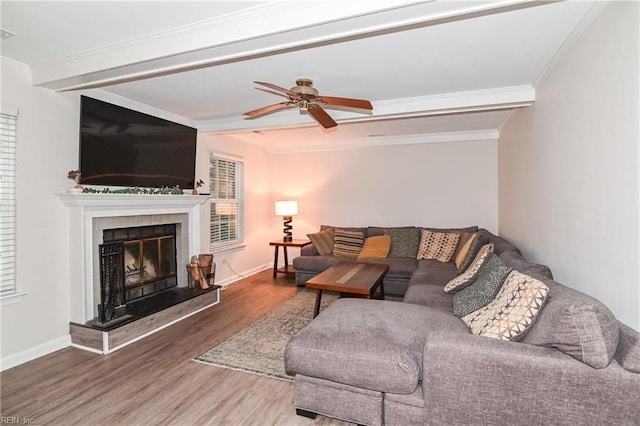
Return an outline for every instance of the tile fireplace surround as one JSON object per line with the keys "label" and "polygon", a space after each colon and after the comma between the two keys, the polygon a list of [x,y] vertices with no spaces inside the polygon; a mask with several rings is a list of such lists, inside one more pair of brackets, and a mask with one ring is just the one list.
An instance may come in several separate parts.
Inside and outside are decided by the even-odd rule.
{"label": "tile fireplace surround", "polygon": [[206,201],[207,196],[179,195],[94,194],[58,194],[59,198],[70,208],[70,243],[73,258],[70,263],[70,279],[71,307],[70,318],[73,323],[83,324],[95,318],[97,311],[97,305],[100,301],[99,288],[99,267],[97,251],[98,244],[102,244],[102,230],[111,228],[176,223],[178,229],[177,244],[178,286],[186,285],[186,272],[179,265],[186,265],[191,255],[200,253],[200,205]]}

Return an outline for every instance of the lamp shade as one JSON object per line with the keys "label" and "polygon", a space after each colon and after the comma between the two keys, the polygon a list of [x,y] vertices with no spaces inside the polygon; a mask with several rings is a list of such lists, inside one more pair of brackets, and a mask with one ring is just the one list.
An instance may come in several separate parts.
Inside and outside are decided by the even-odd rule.
{"label": "lamp shade", "polygon": [[298,214],[298,206],[297,201],[275,201],[275,212],[276,216],[292,216]]}

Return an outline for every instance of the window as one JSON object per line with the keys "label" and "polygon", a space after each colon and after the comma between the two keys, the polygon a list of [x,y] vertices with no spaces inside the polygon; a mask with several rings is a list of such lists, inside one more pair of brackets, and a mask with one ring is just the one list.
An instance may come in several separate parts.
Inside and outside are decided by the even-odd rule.
{"label": "window", "polygon": [[210,247],[212,251],[218,251],[240,245],[243,239],[244,216],[243,211],[243,176],[244,162],[220,156],[212,153],[210,157],[210,164],[209,171],[211,200],[210,205]]}
{"label": "window", "polygon": [[15,237],[16,219],[15,188],[16,156],[17,112],[8,111],[4,107],[0,116],[0,298],[17,295],[17,291],[15,275],[15,264],[16,248]]}

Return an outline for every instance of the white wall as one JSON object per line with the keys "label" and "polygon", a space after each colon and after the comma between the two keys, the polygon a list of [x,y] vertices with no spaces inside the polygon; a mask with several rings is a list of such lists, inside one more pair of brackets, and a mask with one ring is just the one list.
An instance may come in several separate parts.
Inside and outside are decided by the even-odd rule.
{"label": "white wall", "polygon": [[[69,345],[70,263],[74,261],[73,251],[69,246],[69,210],[55,194],[64,193],[73,183],[66,178],[67,172],[78,167],[79,106],[80,92],[59,93],[31,86],[29,71],[23,65],[2,59],[2,105],[19,109],[17,160],[17,275],[19,289],[26,292],[17,302],[8,304],[4,301],[0,311],[1,321],[0,357],[2,370]],[[208,148],[242,157],[246,165],[246,207],[247,217],[246,246],[244,250],[217,255],[218,270],[216,281],[227,281],[239,278],[220,262],[226,258],[233,269],[242,274],[254,272],[269,264],[272,254],[268,241],[276,233],[270,211],[270,174],[269,157],[262,148],[233,140],[199,135],[198,144],[199,165],[207,161]],[[91,90],[83,93],[101,99],[186,124],[193,124],[169,113],[100,91]],[[207,227],[203,231],[202,252],[208,252]],[[199,177],[206,178],[206,165],[197,171]]]}
{"label": "white wall", "polygon": [[304,238],[306,233],[315,232],[321,224],[344,226],[364,226],[368,225],[391,226],[409,225],[447,227],[476,225],[497,231],[497,140],[463,142],[371,147],[330,151],[273,154],[273,185],[274,199],[294,199],[299,201],[299,215],[294,218],[294,238]]}
{"label": "white wall", "polygon": [[69,251],[69,229],[67,209],[54,194],[64,192],[73,183],[66,178],[68,170],[77,168],[78,118],[77,95],[54,93],[48,90],[31,87],[29,72],[18,64],[2,60],[2,105],[19,108],[17,156],[17,281],[19,289],[28,293],[18,302],[1,307],[1,343],[0,354],[4,364],[41,355],[68,345],[69,311],[69,263],[73,261]]}
{"label": "white wall", "polygon": [[[244,188],[245,204],[245,222],[244,239],[245,247],[241,250],[223,252],[213,254],[217,269],[216,274],[216,284],[225,284],[246,275],[262,270],[272,262],[273,248],[267,244],[274,239],[274,227],[272,214],[271,193],[271,158],[263,148],[232,138],[219,135],[201,134],[198,140],[198,162],[196,170],[196,179],[201,179],[208,183],[209,157],[210,152],[225,155],[229,155],[244,162],[245,168],[245,184]],[[209,252],[209,211],[206,205],[202,210],[202,239],[201,244],[203,252]],[[229,264],[224,264],[225,259]]]}
{"label": "white wall", "polygon": [[594,296],[609,306],[618,318],[636,329],[640,329],[639,220],[639,76],[639,4],[635,2],[610,3],[583,32],[537,88],[535,105],[516,113],[502,130],[499,146],[499,229],[501,234],[518,245],[529,259],[549,265],[558,281]]}

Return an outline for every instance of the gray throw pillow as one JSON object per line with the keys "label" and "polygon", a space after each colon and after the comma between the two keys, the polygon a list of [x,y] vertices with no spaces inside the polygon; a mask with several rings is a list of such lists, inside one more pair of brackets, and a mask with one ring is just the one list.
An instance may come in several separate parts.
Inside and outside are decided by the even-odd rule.
{"label": "gray throw pillow", "polygon": [[491,254],[479,270],[478,275],[474,283],[454,295],[453,302],[453,314],[459,317],[464,316],[485,306],[492,301],[499,290],[508,274],[513,270],[505,265],[497,255]]}
{"label": "gray throw pillow", "polygon": [[392,258],[411,258],[416,259],[420,243],[421,235],[421,230],[417,228],[391,228],[386,230],[383,232],[391,237],[391,244],[389,253],[387,257]]}

